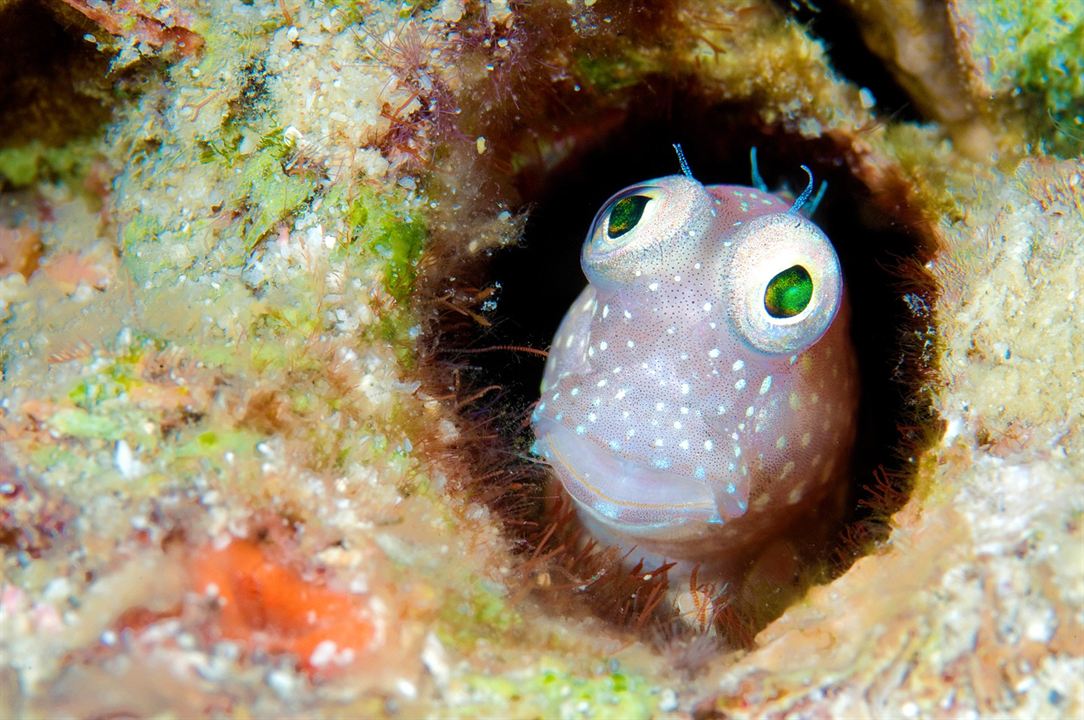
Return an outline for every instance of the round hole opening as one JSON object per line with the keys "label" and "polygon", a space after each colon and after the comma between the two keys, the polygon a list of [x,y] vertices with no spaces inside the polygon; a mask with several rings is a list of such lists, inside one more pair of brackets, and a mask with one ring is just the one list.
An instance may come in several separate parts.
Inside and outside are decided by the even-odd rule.
{"label": "round hole opening", "polygon": [[[484,323],[470,320],[463,312],[443,313],[435,332],[445,388],[456,384],[457,408],[467,422],[483,428],[486,441],[472,452],[477,495],[503,515],[527,558],[537,558],[553,548],[552,538],[575,520],[566,503],[556,502],[548,470],[527,452],[532,440],[528,419],[539,392],[544,360],[536,352],[547,349],[564,314],[586,284],[579,262],[581,246],[597,210],[616,191],[647,179],[681,173],[671,142],[681,142],[695,178],[706,184],[751,185],[750,149],[757,148],[760,172],[770,189],[800,193],[807,180],[800,166],[809,165],[817,182],[828,181],[827,190],[812,219],[832,240],[842,265],[852,311],[852,336],[857,354],[861,390],[855,447],[844,516],[804,582],[830,581],[889,535],[889,518],[907,499],[915,459],[935,420],[921,387],[930,370],[930,308],[935,294],[932,282],[921,269],[935,248],[917,213],[908,207],[902,180],[872,188],[850,171],[844,149],[828,139],[808,140],[756,124],[748,107],[702,105],[694,94],[676,90],[666,101],[631,113],[604,137],[589,140],[557,167],[539,173],[528,169],[511,178],[528,212],[523,240],[518,246],[494,253],[464,296],[485,297]],[[630,604],[628,595],[644,594],[632,581],[601,586],[593,602],[600,615],[642,623],[645,606]],[[739,640],[747,640],[786,607],[793,594],[753,609],[736,607]],[[561,565],[564,575],[590,575],[594,566],[578,567],[579,555]],[[540,537],[552,545],[539,549]]]}

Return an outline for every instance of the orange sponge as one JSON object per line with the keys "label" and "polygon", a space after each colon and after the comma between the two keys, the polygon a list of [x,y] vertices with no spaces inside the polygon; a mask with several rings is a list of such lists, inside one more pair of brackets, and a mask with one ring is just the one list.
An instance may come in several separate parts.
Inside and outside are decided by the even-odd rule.
{"label": "orange sponge", "polygon": [[301,668],[313,675],[328,675],[351,664],[372,646],[377,633],[367,597],[333,590],[318,582],[306,580],[294,569],[270,553],[266,547],[247,540],[235,540],[223,549],[207,548],[197,554],[191,564],[196,590],[202,594],[217,595],[220,607],[218,630],[221,636],[241,642],[249,649],[261,649],[274,653],[290,653],[297,657]]}

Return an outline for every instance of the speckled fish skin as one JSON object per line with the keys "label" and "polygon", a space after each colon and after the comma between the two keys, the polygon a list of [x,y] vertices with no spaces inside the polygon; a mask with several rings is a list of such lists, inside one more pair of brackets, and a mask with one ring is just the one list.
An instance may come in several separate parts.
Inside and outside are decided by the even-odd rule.
{"label": "speckled fish skin", "polygon": [[[616,194],[598,213],[580,259],[589,283],[567,313],[554,339],[543,378],[540,401],[532,418],[537,452],[549,462],[589,529],[604,542],[640,549],[643,555],[710,564],[769,542],[818,505],[846,472],[853,439],[858,386],[841,270],[832,245],[819,229],[776,196],[742,186],[707,186],[682,175],[645,182]],[[813,289],[807,306],[794,317],[775,318],[766,311],[766,287],[780,273],[797,265],[809,272]],[[631,231],[609,217],[620,200],[634,195],[649,200]]]}

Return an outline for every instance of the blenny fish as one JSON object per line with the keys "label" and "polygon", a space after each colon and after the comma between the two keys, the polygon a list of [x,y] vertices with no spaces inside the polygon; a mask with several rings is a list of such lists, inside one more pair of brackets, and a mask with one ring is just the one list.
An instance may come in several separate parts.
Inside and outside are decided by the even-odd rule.
{"label": "blenny fish", "polygon": [[733,185],[703,185],[692,177],[681,157],[684,174],[646,181],[617,192],[597,213],[581,251],[581,265],[589,283],[569,309],[554,337],[532,421],[536,452],[550,464],[589,531],[602,542],[632,551],[629,556],[711,568],[724,575],[754,562],[758,553],[782,536],[798,537],[845,476],[854,436],[858,386],[843,275],[834,247],[818,226],[798,212],[810,189],[793,203],[761,189]]}

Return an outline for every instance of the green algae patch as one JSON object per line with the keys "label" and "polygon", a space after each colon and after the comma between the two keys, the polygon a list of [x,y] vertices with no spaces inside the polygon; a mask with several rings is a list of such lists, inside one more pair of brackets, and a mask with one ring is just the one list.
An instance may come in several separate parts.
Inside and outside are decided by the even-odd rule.
{"label": "green algae patch", "polygon": [[605,94],[625,90],[640,82],[647,73],[659,70],[657,66],[641,54],[632,52],[627,52],[618,56],[591,53],[579,56],[572,65],[578,79],[586,86],[601,94]]}
{"label": "green algae patch", "polygon": [[68,392],[68,398],[78,407],[91,411],[103,402],[122,398],[134,388],[144,383],[139,377],[139,365],[148,350],[160,349],[164,345],[150,338],[144,337],[132,343],[103,367],[78,381]]}
{"label": "green algae patch", "polygon": [[399,303],[405,303],[412,293],[417,276],[417,267],[428,236],[427,228],[422,216],[412,210],[404,194],[400,192],[379,194],[367,188],[361,190],[358,196],[351,201],[347,213],[347,220],[353,240],[383,260],[385,264],[383,274],[385,290]]}
{"label": "green algae patch", "polygon": [[982,84],[1022,107],[1028,117],[1026,123],[1030,137],[1046,151],[1065,157],[1075,157],[1084,151],[1084,5],[1077,0],[1039,0],[1022,4],[1005,0],[963,0],[951,4],[958,30]]}
{"label": "green algae patch", "polygon": [[245,246],[251,248],[264,237],[277,225],[296,213],[316,192],[316,183],[309,178],[287,175],[283,169],[281,155],[276,146],[268,146],[256,152],[243,165],[238,186],[240,193],[234,200],[248,211],[243,231]]}
{"label": "green algae patch", "polygon": [[442,641],[452,647],[468,650],[484,639],[499,640],[515,627],[522,625],[524,619],[508,602],[505,589],[482,579],[478,579],[455,595],[446,598],[441,608],[440,621],[437,632]]}
{"label": "green algae patch", "polygon": [[216,162],[229,173],[231,206],[242,211],[242,236],[245,248],[250,250],[279,224],[296,214],[316,195],[319,189],[318,179],[311,173],[289,171],[288,161],[293,145],[284,137],[282,128],[275,125],[274,114],[269,107],[268,72],[263,58],[255,58],[240,70],[243,81],[235,97],[229,101],[227,113],[214,136],[197,140],[200,161],[206,164]]}
{"label": "green algae patch", "polygon": [[31,465],[39,469],[43,472],[60,467],[76,467],[82,465],[89,465],[90,461],[86,458],[85,454],[75,452],[71,449],[60,444],[48,444],[35,447],[29,453]]}
{"label": "green algae patch", "polygon": [[252,454],[257,443],[264,438],[258,434],[243,430],[226,429],[212,430],[208,429],[198,433],[191,439],[177,446],[173,453],[174,457],[178,459],[197,458],[208,459],[217,463],[226,453],[245,454]]}
{"label": "green algae patch", "polygon": [[517,718],[551,717],[556,718],[588,717],[598,720],[636,720],[654,717],[658,706],[657,690],[640,675],[617,672],[583,676],[572,673],[559,663],[543,658],[536,672],[499,675],[467,675],[458,681],[454,693],[470,700],[460,706],[447,709],[455,717],[475,717],[481,715]]}
{"label": "green algae patch", "polygon": [[0,148],[0,187],[7,186],[11,189],[26,188],[40,181],[59,181],[76,188],[98,153],[99,138],[76,139],[62,146],[51,146],[37,140],[13,147]]}
{"label": "green algae patch", "polygon": [[92,414],[81,408],[70,408],[60,410],[51,416],[48,423],[51,428],[59,434],[77,438],[95,438],[109,440],[119,440],[127,434],[126,424],[114,417]]}
{"label": "green algae patch", "polygon": [[124,227],[120,234],[120,248],[123,263],[137,283],[143,283],[154,277],[156,273],[173,265],[173,257],[169,247],[170,239],[163,235],[165,229],[161,220],[153,215],[141,213],[134,216]]}
{"label": "green algae patch", "polygon": [[157,432],[146,428],[157,427],[153,413],[131,402],[128,393],[129,389],[140,382],[121,364],[113,364],[80,381],[66,394],[75,407],[60,408],[49,417],[47,423],[51,430],[62,436],[80,439],[116,440],[131,439],[150,447],[157,446]]}
{"label": "green algae patch", "polygon": [[381,314],[373,332],[369,333],[368,339],[373,340],[378,339],[390,345],[394,350],[397,362],[404,369],[409,371],[415,367],[416,359],[416,352],[415,341],[419,332],[416,317],[411,311],[402,307],[397,307]]}

